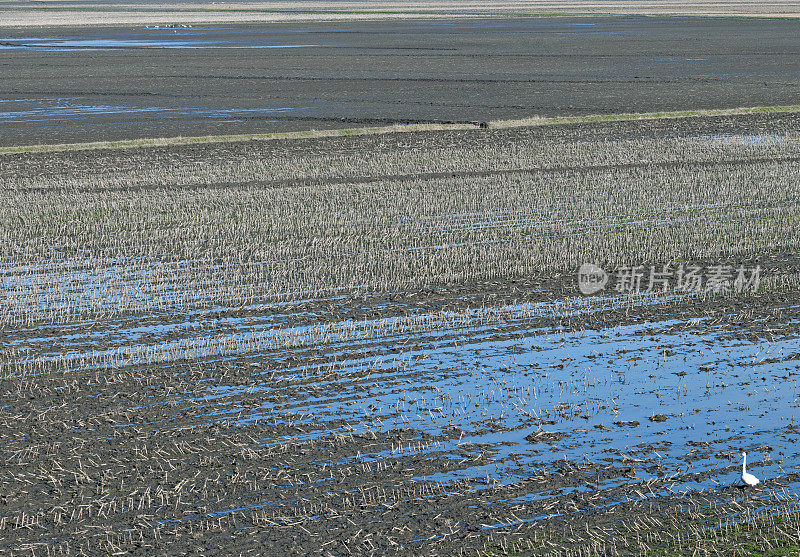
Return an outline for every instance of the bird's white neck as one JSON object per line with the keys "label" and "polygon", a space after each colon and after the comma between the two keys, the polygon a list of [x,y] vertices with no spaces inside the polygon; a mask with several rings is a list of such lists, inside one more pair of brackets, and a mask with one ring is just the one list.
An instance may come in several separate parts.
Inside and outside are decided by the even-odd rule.
{"label": "bird's white neck", "polygon": [[743,457],[743,474],[745,473],[746,469],[746,454],[744,454]]}

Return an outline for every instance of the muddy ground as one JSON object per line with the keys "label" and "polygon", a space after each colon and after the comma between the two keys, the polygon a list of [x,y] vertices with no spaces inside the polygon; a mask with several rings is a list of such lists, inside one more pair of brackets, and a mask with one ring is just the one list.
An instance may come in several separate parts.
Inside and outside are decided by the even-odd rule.
{"label": "muddy ground", "polygon": [[365,126],[394,122],[480,121],[536,115],[571,115],[796,104],[799,93],[797,20],[625,16],[621,17],[558,17],[385,21],[309,22],[239,25],[201,25],[187,28],[105,27],[0,28],[0,145],[30,144]]}
{"label": "muddy ground", "polygon": [[[634,549],[636,532],[654,548],[691,524],[711,525],[730,512],[789,503],[796,481],[796,422],[759,423],[757,440],[771,439],[772,446],[758,445],[730,421],[724,431],[685,438],[684,430],[698,419],[682,417],[694,402],[668,404],[649,420],[634,414],[571,417],[572,409],[539,418],[526,413],[511,427],[495,412],[489,421],[460,421],[446,400],[433,428],[414,424],[413,410],[375,406],[374,394],[405,391],[408,404],[435,384],[427,371],[391,366],[387,369],[338,369],[334,361],[387,358],[399,350],[419,354],[432,339],[413,335],[401,344],[379,342],[332,354],[323,348],[126,369],[3,381],[0,399],[3,468],[0,484],[1,548],[9,554],[99,553],[240,554],[470,554],[511,545],[547,551],[576,547]],[[597,316],[492,328],[491,333],[446,335],[440,346],[535,338],[543,326],[561,336],[576,331],[611,332],[621,326],[640,324],[639,338],[679,332],[701,342],[708,335],[763,340],[788,339],[796,351],[780,355],[775,373],[761,377],[755,385],[793,384],[797,375],[798,294],[779,293],[691,302],[675,306],[604,312]],[[736,454],[742,447],[755,452],[754,474],[772,473],[759,490],[738,490]],[[440,295],[419,293],[415,302],[438,304],[486,294],[465,287]],[[630,447],[606,446],[603,436],[646,430],[645,440]],[[582,458],[567,448],[588,429],[595,432]],[[523,300],[530,288],[510,283],[491,285],[494,292],[514,291]],[[691,347],[670,345],[677,359],[691,353]],[[320,404],[346,410],[316,416]],[[503,437],[510,432],[522,438],[513,444]],[[452,368],[436,380],[459,376]],[[558,375],[565,384],[578,372]],[[691,376],[676,384],[695,385]],[[620,356],[631,346],[619,343]],[[735,388],[750,389],[748,380]],[[420,413],[436,409],[429,403]]]}
{"label": "muddy ground", "polygon": [[[538,173],[611,176],[622,183],[625,173],[647,166],[664,176],[713,168],[723,187],[736,170],[772,168],[794,178],[799,121],[795,115],[748,116],[618,123],[531,129],[495,130],[6,155],[0,159],[4,224],[24,238],[1,248],[3,291],[0,339],[0,554],[55,554],[320,555],[638,554],[661,549],[692,553],[703,538],[759,515],[796,516],[800,476],[798,384],[800,369],[800,261],[797,250],[795,189],[771,211],[735,214],[787,232],[776,242],[694,264],[760,267],[764,287],[755,292],[698,295],[626,296],[610,291],[585,298],[578,290],[575,270],[439,283],[400,291],[355,289],[324,295],[163,308],[106,299],[119,262],[103,259],[120,240],[113,226],[152,222],[128,200],[159,198],[151,211],[182,215],[174,199],[211,190],[277,193],[320,189],[332,177],[352,189],[384,179],[386,190],[412,180],[424,182],[431,195],[447,185],[437,159],[388,178],[384,167],[349,168],[346,156],[359,153],[445,156],[500,145],[499,154],[550,142],[566,150],[559,165],[542,168],[535,156],[523,170],[497,168],[500,156],[455,173],[503,181]],[[624,163],[612,149],[604,166],[579,158],[596,144],[687,137],[713,140],[715,159]],[[193,183],[193,164],[263,160],[277,173],[288,156],[307,157],[322,169],[310,177],[260,175],[240,182]],[[36,221],[50,202],[94,206],[98,198],[121,206],[52,224]],[[10,291],[41,295],[52,276],[65,277],[62,292],[63,313],[45,314]],[[36,241],[36,226],[82,240],[54,255]],[[665,226],[678,226],[689,209],[703,228],[703,208],[678,204],[663,213]],[[741,451],[748,451],[748,469],[763,480],[758,489],[740,489]],[[231,221],[263,208],[232,209],[231,199],[208,197]],[[156,284],[158,296],[183,298],[191,284]],[[513,228],[518,222],[486,211],[475,222]],[[131,291],[153,286],[140,275],[123,275]],[[140,346],[130,364],[107,355]],[[158,252],[172,245],[159,239],[152,247],[156,258],[181,255]],[[176,182],[156,183],[147,169],[162,171]],[[753,191],[762,195],[755,182],[774,175],[753,171]],[[430,227],[453,225],[444,217]],[[18,371],[41,375],[13,378]]]}

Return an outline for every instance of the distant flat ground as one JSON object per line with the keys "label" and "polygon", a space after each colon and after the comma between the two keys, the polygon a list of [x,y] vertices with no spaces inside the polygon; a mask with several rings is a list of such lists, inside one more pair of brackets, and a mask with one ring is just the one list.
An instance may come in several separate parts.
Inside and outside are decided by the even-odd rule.
{"label": "distant flat ground", "polygon": [[[12,145],[236,133],[254,133],[409,122],[476,121],[525,117],[798,104],[800,94],[800,19],[618,16],[467,17],[442,16],[436,19],[325,21],[286,21],[263,23],[110,25],[106,26],[0,27],[0,145]],[[5,13],[14,13],[13,4],[0,4]],[[322,3],[293,4],[313,10]],[[352,4],[375,10],[380,4]],[[180,21],[182,5],[178,4],[173,12]],[[745,8],[745,3],[712,5]]]}
{"label": "distant flat ground", "polygon": [[73,25],[112,25],[158,23],[230,23],[291,21],[380,20],[409,17],[444,18],[453,16],[528,15],[566,15],[589,14],[635,15],[674,15],[800,17],[800,1],[777,1],[757,2],[738,0],[710,2],[654,1],[569,1],[558,0],[484,1],[444,1],[432,2],[410,1],[384,2],[362,1],[315,1],[206,2],[198,1],[157,2],[116,0],[98,1],[43,0],[38,2],[0,1],[0,23],[10,26]]}

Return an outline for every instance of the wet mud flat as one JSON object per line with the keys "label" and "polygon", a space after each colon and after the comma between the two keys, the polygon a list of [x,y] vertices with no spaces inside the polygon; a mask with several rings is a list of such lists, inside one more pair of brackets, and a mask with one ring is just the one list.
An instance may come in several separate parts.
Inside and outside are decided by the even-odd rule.
{"label": "wet mud flat", "polygon": [[[266,550],[292,554],[473,554],[512,547],[535,554],[585,550],[626,553],[661,547],[692,549],[722,526],[747,521],[749,516],[795,517],[798,474],[796,399],[798,328],[797,295],[749,298],[746,310],[765,319],[744,320],[740,302],[723,300],[652,310],[613,312],[596,319],[572,319],[538,328],[531,323],[474,335],[459,332],[443,339],[407,338],[401,355],[393,341],[335,351],[321,349],[3,381],[3,543],[5,552],[105,552],[259,553]],[[737,488],[740,447],[751,451],[751,471],[767,480],[756,491]],[[603,366],[577,352],[592,348],[617,362],[602,376]],[[638,409],[631,399],[658,397],[659,392],[671,401]],[[715,410],[720,398],[743,393],[735,408]],[[444,370],[423,362],[442,363],[448,353],[456,357]],[[729,344],[741,351],[734,359],[719,352]],[[656,337],[658,348],[630,348]],[[641,366],[620,365],[631,356],[641,358]],[[580,369],[591,362],[597,366],[586,376]],[[480,365],[491,365],[493,373],[480,373]],[[490,356],[474,363],[471,355]],[[715,408],[709,415],[704,396]]]}
{"label": "wet mud flat", "polygon": [[[0,247],[0,425],[0,551],[10,554],[184,553],[189,554],[635,554],[663,549],[690,554],[699,547],[724,552],[750,544],[794,544],[797,534],[800,341],[797,178],[800,171],[800,123],[795,115],[763,115],[533,128],[2,155],[0,159],[0,219],[7,224]],[[714,267],[760,269],[761,285],[755,292],[663,291],[579,293],[576,269],[587,258],[611,272],[623,265]],[[742,449],[749,453],[748,470],[764,480],[757,489],[738,489]]]}
{"label": "wet mud flat", "polygon": [[670,17],[565,17],[561,16],[388,21],[294,22],[259,24],[146,25],[125,27],[0,27],[0,145],[8,145],[302,130],[415,122],[463,122],[526,117],[795,104],[799,94],[797,20]]}

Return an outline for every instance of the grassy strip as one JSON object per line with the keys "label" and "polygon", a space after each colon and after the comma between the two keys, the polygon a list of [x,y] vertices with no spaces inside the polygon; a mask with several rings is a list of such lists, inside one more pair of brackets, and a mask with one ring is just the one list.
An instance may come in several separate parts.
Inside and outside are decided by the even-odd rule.
{"label": "grassy strip", "polygon": [[505,120],[496,120],[488,123],[489,127],[496,129],[585,123],[626,121],[656,119],[673,119],[697,117],[707,117],[773,113],[791,113],[800,112],[800,105],[791,105],[787,106],[774,106],[752,107],[725,109],[707,109],[642,113],[624,113],[580,116],[550,117],[533,117],[521,119]]}
{"label": "grassy strip", "polygon": [[259,134],[241,134],[187,137],[155,138],[49,145],[45,144],[21,146],[0,147],[0,155],[20,153],[55,152],[75,150],[110,149],[233,142],[256,140],[287,140],[395,133],[404,133],[424,131],[448,131],[471,130],[486,127],[493,129],[501,129],[606,122],[690,118],[772,113],[800,113],[800,105],[719,109],[711,109],[638,113],[627,113],[554,117],[532,117],[520,119],[496,120],[483,123],[439,123],[409,124],[343,129],[296,131]]}
{"label": "grassy strip", "polygon": [[384,126],[344,129],[312,130],[258,134],[243,134],[221,135],[189,137],[149,138],[113,141],[105,141],[69,144],[57,144],[49,145],[45,144],[24,146],[0,147],[0,155],[27,152],[44,152],[99,149],[117,149],[128,148],[234,142],[256,140],[291,140],[313,138],[319,138],[421,131],[448,131],[472,129],[477,128],[475,124],[462,123],[464,124],[400,124]]}

